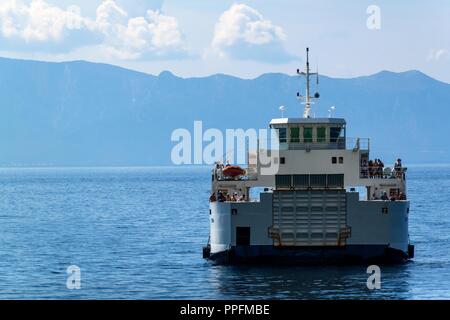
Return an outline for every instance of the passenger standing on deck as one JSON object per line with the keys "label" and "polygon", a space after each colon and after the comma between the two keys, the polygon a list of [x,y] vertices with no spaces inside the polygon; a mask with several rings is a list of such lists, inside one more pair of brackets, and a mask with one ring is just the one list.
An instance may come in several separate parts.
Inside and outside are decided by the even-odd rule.
{"label": "passenger standing on deck", "polygon": [[221,162],[217,161],[216,163],[216,167],[215,174],[217,180],[222,180],[223,177],[222,172],[223,168],[223,164]]}
{"label": "passenger standing on deck", "polygon": [[374,192],[372,195],[372,200],[379,200],[379,195],[378,188],[375,187]]}
{"label": "passenger standing on deck", "polygon": [[382,166],[383,166],[381,159],[377,159],[377,164],[376,168],[377,172],[377,176],[378,178],[382,178],[383,174],[383,170]]}
{"label": "passenger standing on deck", "polygon": [[369,177],[372,178],[373,178],[374,168],[374,164],[372,160],[369,160],[368,166],[369,172]]}
{"label": "passenger standing on deck", "polygon": [[375,159],[374,162],[374,177],[377,178],[378,178],[379,174],[379,159]]}
{"label": "passenger standing on deck", "polygon": [[384,177],[384,164],[380,158],[379,160],[380,176],[380,177]]}
{"label": "passenger standing on deck", "polygon": [[398,158],[394,165],[394,169],[396,177],[399,178],[401,177],[402,169],[402,165],[401,160],[402,159]]}
{"label": "passenger standing on deck", "polygon": [[225,202],[226,200],[226,198],[225,197],[221,191],[219,191],[218,196],[218,201],[221,202]]}
{"label": "passenger standing on deck", "polygon": [[378,176],[378,159],[375,159],[373,165],[373,175],[376,179]]}

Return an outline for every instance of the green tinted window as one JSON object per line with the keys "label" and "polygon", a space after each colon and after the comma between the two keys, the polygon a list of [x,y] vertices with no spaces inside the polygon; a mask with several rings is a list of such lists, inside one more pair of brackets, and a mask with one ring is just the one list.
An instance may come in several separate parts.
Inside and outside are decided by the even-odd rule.
{"label": "green tinted window", "polygon": [[290,130],[290,134],[291,142],[296,143],[297,143],[301,140],[299,139],[300,137],[300,132],[299,128],[291,128]]}
{"label": "green tinted window", "polygon": [[287,132],[286,128],[281,128],[277,129],[279,130],[279,142],[281,143],[285,143],[287,142],[286,138],[286,134]]}
{"label": "green tinted window", "polygon": [[305,143],[311,143],[312,141],[312,130],[313,132],[312,128],[304,128],[303,133],[303,138]]}
{"label": "green tinted window", "polygon": [[324,127],[318,127],[317,130],[317,142],[325,142],[326,140],[326,128]]}
{"label": "green tinted window", "polygon": [[339,137],[340,137],[341,133],[341,128],[339,127],[334,127],[330,128],[330,141],[333,142],[337,142]]}

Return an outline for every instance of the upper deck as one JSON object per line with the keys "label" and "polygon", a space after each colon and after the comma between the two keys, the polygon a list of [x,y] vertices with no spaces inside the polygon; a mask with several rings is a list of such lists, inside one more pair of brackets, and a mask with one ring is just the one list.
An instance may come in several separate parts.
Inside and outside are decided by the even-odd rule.
{"label": "upper deck", "polygon": [[346,133],[346,123],[345,119],[339,118],[281,118],[270,121],[270,128],[278,130],[278,136],[281,150],[312,150],[335,149],[350,149],[369,150],[369,139],[347,138]]}
{"label": "upper deck", "polygon": [[306,91],[304,95],[297,93],[297,97],[302,100],[305,106],[303,118],[284,117],[285,106],[280,106],[282,118],[271,119],[269,127],[275,131],[277,137],[270,135],[270,146],[264,142],[261,149],[259,141],[255,150],[251,150],[248,143],[247,160],[248,167],[243,170],[244,174],[231,177],[223,172],[224,168],[223,164],[219,162],[213,172],[212,178],[213,192],[220,191],[230,197],[236,193],[239,198],[243,194],[245,199],[249,199],[249,188],[265,187],[269,190],[282,191],[340,190],[357,187],[366,187],[367,200],[386,199],[390,197],[397,200],[406,199],[406,170],[398,158],[393,168],[385,167],[383,160],[370,158],[370,140],[366,138],[349,138],[346,131],[347,127],[345,119],[332,117],[335,107],[330,107],[329,117],[315,118],[311,111],[312,100],[320,97],[319,93],[311,94],[309,77],[311,76],[307,55],[306,73],[297,71],[299,75],[306,77]]}

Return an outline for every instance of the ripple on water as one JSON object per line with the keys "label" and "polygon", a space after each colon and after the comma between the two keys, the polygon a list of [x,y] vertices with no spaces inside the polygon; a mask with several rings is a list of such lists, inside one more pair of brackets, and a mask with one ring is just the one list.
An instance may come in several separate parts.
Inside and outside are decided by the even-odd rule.
{"label": "ripple on water", "polygon": [[[366,288],[367,273],[364,266],[342,267],[284,267],[274,268],[259,266],[213,266],[201,259],[201,249],[208,237],[208,193],[210,181],[209,169],[152,168],[46,169],[0,169],[0,284],[0,299],[12,298],[19,299],[211,299],[338,299],[347,298],[417,299],[450,298],[450,201],[450,168],[429,168],[413,167],[408,171],[409,196],[411,200],[410,231],[411,239],[416,245],[416,261],[400,266],[382,267],[382,290],[370,291]],[[67,268],[70,264],[81,267],[82,289],[74,291],[66,288]]]}

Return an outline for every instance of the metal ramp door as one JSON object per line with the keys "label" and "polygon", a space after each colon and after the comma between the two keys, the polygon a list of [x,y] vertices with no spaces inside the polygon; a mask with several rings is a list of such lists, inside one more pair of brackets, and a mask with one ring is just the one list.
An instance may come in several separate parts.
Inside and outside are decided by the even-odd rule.
{"label": "metal ramp door", "polygon": [[274,191],[273,196],[273,225],[270,230],[270,234],[274,242],[274,246],[344,246],[349,233],[346,223],[346,190],[300,190],[291,191]]}

